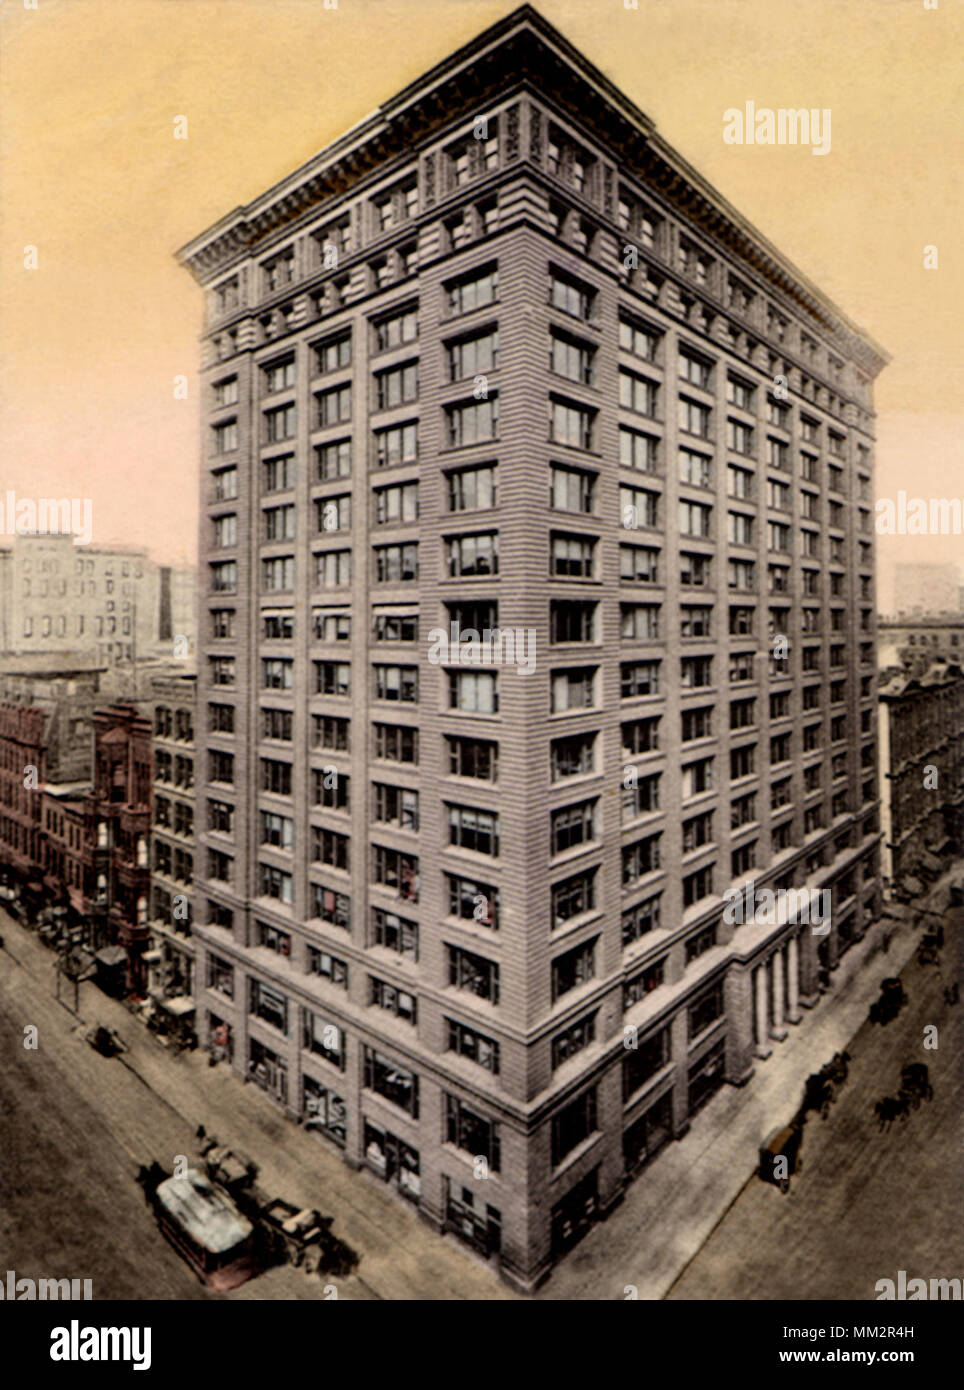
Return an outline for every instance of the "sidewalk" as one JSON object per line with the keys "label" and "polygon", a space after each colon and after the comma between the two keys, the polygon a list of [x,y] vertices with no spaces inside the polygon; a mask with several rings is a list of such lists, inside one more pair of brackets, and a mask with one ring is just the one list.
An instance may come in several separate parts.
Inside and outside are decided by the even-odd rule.
{"label": "sidewalk", "polygon": [[[338,1282],[342,1297],[399,1300],[508,1300],[517,1297],[482,1260],[475,1257],[452,1237],[440,1237],[402,1200],[367,1172],[353,1172],[323,1140],[292,1123],[261,1091],[237,1078],[224,1064],[209,1067],[206,1052],[184,1052],[178,1058],[167,1052],[123,1004],[104,995],[93,983],[81,984],[79,1017],[65,1007],[58,1010],[66,1030],[57,1046],[66,1050],[60,1062],[70,1065],[71,1030],[86,1062],[85,1032],[98,1022],[116,1029],[130,1050],[109,1066],[124,1066],[170,1109],[185,1154],[195,1156],[189,1141],[199,1123],[222,1142],[243,1151],[260,1165],[259,1185],[267,1191],[334,1216],[333,1231],[362,1257],[356,1274]],[[6,943],[0,962],[14,958],[21,968],[19,993],[43,993],[54,1008],[54,956],[32,933],[10,919],[0,919]],[[117,1114],[105,1119],[120,1143],[171,1166],[163,1139],[151,1134],[145,1115],[124,1111],[122,1135]],[[270,1297],[265,1277],[239,1290],[236,1296]],[[101,1098],[91,1093],[90,1100],[96,1106]]]}
{"label": "sidewalk", "polygon": [[[588,1234],[535,1295],[542,1299],[598,1300],[625,1299],[625,1286],[636,1286],[638,1299],[662,1299],[749,1181],[755,1181],[758,1148],[763,1138],[779,1123],[788,1123],[801,1101],[806,1077],[848,1044],[866,1018],[870,1003],[877,997],[881,978],[897,974],[916,949],[920,933],[913,927],[914,909],[894,907],[895,917],[882,918],[846,954],[831,977],[830,988],[764,1061],[757,1061],[755,1073],[744,1087],[725,1086],[702,1110],[683,1139],[669,1145],[628,1187],[622,1204]],[[950,869],[932,888],[920,907],[947,902],[947,885],[962,875]],[[888,952],[881,951],[885,934],[891,937]]]}

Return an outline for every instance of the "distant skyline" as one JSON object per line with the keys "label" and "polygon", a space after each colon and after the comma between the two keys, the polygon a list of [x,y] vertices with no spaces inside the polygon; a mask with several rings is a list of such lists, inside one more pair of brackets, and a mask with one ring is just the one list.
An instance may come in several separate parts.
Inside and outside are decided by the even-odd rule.
{"label": "distant skyline", "polygon": [[[177,247],[305,161],[434,63],[517,6],[509,0],[340,0],[337,10],[309,0],[43,0],[36,10],[0,10],[0,305],[5,351],[0,386],[0,490],[35,497],[91,498],[94,544],[144,547],[159,563],[194,563],[196,545],[199,453],[197,378],[203,294],[173,258]],[[649,116],[673,145],[894,359],[876,382],[878,497],[962,495],[964,408],[959,317],[964,281],[958,234],[964,215],[956,158],[964,133],[955,58],[964,44],[962,10],[871,0],[742,0],[641,0],[634,11],[618,0],[545,0],[536,7]],[[819,159],[803,148],[729,145],[722,139],[723,113],[750,100],[763,106],[832,109],[833,150]],[[879,605],[891,610],[895,561],[961,563],[962,537],[879,536]],[[188,377],[188,400],[174,399],[175,377]],[[938,269],[924,270],[925,247],[937,247]],[[174,140],[175,118],[187,116],[187,140]],[[27,247],[36,247],[36,270],[23,266]]]}

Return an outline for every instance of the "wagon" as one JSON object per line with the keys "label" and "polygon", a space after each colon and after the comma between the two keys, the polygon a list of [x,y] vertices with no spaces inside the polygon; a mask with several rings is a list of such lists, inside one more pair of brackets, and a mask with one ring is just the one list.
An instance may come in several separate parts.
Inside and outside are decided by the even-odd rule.
{"label": "wagon", "polygon": [[127,1046],[114,1030],[104,1025],[99,1025],[87,1032],[86,1041],[103,1056],[112,1057],[127,1051]]}
{"label": "wagon", "polygon": [[[788,1192],[790,1184],[790,1175],[802,1168],[802,1161],[799,1155],[802,1139],[804,1120],[798,1117],[788,1125],[775,1129],[760,1148],[758,1174],[761,1180],[777,1185],[784,1195]],[[786,1173],[778,1175],[776,1169],[776,1160],[781,1157],[786,1160]]]}
{"label": "wagon", "polygon": [[278,1197],[265,1204],[261,1213],[262,1219],[283,1245],[288,1258],[296,1267],[304,1263],[306,1273],[314,1273],[320,1265],[323,1248],[327,1246],[327,1234],[332,1218],[323,1218],[316,1209],[300,1209],[285,1199]]}

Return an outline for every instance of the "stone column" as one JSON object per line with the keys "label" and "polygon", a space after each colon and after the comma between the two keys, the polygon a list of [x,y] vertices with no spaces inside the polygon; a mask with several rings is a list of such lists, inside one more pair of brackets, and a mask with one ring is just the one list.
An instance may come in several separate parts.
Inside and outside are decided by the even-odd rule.
{"label": "stone column", "polygon": [[797,935],[793,935],[788,939],[787,948],[788,1022],[796,1023],[800,1020],[799,977],[799,947]]}
{"label": "stone column", "polygon": [[767,1002],[767,984],[765,964],[761,963],[756,969],[754,976],[756,1034],[757,1038],[756,1051],[758,1057],[764,1058],[769,1056],[772,1050],[768,1041],[769,1034]]}
{"label": "stone column", "polygon": [[787,1032],[784,1021],[784,961],[781,947],[776,949],[771,956],[772,982],[772,1017],[771,1036],[779,1040],[785,1039]]}

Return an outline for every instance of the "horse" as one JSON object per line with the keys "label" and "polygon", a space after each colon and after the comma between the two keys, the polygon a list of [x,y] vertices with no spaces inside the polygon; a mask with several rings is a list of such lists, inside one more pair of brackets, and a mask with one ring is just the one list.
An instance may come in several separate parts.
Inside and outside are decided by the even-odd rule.
{"label": "horse", "polygon": [[881,1099],[874,1105],[874,1113],[878,1120],[880,1129],[889,1128],[893,1121],[898,1117],[905,1123],[908,1115],[908,1102],[905,1096],[892,1097],[888,1096]]}

